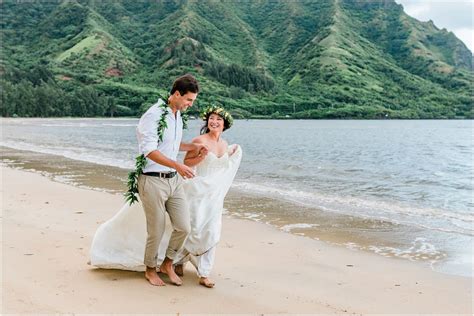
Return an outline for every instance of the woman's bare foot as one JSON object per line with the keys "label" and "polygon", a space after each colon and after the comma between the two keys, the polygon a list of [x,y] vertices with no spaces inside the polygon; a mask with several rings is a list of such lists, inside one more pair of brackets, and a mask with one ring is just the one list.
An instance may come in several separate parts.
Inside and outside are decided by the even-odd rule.
{"label": "woman's bare foot", "polygon": [[199,284],[204,286],[208,288],[213,288],[215,285],[215,283],[208,278],[206,277],[200,277],[199,282]]}
{"label": "woman's bare foot", "polygon": [[156,268],[154,268],[146,267],[145,276],[145,277],[149,282],[151,284],[155,286],[164,286],[166,285],[159,277],[156,271]]}
{"label": "woman's bare foot", "polygon": [[182,285],[182,281],[175,272],[174,269],[172,262],[172,260],[167,257],[166,257],[162,264],[161,263],[160,270],[161,272],[167,274],[170,279],[171,282],[175,285],[180,286]]}
{"label": "woman's bare foot", "polygon": [[183,276],[184,274],[184,264],[176,264],[174,267],[174,269],[175,273],[179,276]]}

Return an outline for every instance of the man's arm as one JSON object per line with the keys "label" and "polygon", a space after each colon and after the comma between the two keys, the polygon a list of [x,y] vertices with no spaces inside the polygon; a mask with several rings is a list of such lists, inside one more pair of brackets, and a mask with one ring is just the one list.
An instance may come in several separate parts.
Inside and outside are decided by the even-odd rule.
{"label": "man's arm", "polygon": [[146,157],[161,165],[163,165],[174,169],[184,178],[193,178],[195,174],[193,170],[189,167],[183,164],[182,164],[170,159],[157,150],[153,150],[155,151],[150,152]]}

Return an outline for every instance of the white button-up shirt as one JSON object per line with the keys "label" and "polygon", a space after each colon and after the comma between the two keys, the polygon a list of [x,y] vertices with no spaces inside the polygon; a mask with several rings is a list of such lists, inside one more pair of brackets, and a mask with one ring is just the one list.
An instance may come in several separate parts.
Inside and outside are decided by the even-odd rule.
{"label": "white button-up shirt", "polygon": [[[166,117],[167,127],[164,131],[163,136],[163,141],[159,141],[158,136],[158,123],[164,111],[161,107],[161,105],[166,103],[163,100],[159,99],[157,103],[150,107],[141,117],[136,130],[136,134],[139,146],[139,152],[146,156],[153,151],[157,150],[159,151],[168,158],[176,161],[182,137],[183,125],[180,112],[176,111],[176,118],[170,107]],[[159,164],[147,158],[147,163],[142,172],[165,172],[176,171],[173,169]]]}

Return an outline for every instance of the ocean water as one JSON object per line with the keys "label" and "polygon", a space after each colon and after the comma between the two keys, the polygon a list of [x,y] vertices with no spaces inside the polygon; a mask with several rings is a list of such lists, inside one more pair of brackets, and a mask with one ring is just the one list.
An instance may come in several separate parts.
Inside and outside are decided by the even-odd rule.
{"label": "ocean water", "polygon": [[[285,231],[340,244],[352,249],[363,249],[383,255],[429,262],[436,269],[456,274],[472,275],[472,251],[474,232],[473,167],[473,121],[407,120],[378,121],[366,120],[355,121],[327,120],[237,120],[232,128],[223,135],[231,143],[240,143],[244,152],[242,163],[229,198],[231,205],[227,210],[231,215],[265,222],[276,226]],[[1,146],[63,157],[117,168],[132,169],[137,150],[135,131],[138,119],[2,119]],[[189,141],[199,133],[201,121],[191,121],[183,139]]]}

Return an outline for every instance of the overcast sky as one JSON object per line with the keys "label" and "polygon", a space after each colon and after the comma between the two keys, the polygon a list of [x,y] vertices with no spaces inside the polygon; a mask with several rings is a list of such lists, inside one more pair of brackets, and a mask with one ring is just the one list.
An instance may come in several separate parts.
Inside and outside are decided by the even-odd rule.
{"label": "overcast sky", "polygon": [[395,0],[397,3],[402,4],[406,13],[411,16],[421,21],[427,21],[431,19],[438,28],[445,28],[449,31],[451,31],[460,39],[461,39],[472,52],[474,51],[474,43],[473,39],[474,33],[473,19],[474,9],[474,0]]}

